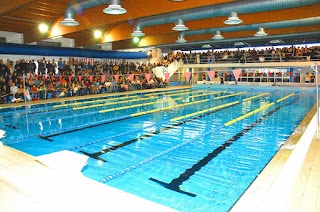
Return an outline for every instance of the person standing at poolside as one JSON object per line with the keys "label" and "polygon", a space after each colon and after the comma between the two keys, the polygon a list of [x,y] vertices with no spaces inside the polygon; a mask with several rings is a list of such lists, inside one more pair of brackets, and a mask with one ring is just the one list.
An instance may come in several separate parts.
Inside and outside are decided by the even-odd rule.
{"label": "person standing at poolside", "polygon": [[305,83],[309,83],[310,81],[310,74],[307,72],[305,76]]}
{"label": "person standing at poolside", "polygon": [[315,82],[315,74],[313,72],[310,77],[310,82],[313,83]]}

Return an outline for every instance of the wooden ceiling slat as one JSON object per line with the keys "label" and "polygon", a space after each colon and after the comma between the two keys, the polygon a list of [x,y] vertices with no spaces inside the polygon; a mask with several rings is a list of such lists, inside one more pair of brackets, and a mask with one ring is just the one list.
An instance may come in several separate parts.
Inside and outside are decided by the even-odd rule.
{"label": "wooden ceiling slat", "polygon": [[22,8],[25,10],[31,11],[30,10],[30,9],[35,12],[35,11],[39,11],[47,13],[52,13],[57,15],[56,19],[57,18],[59,18],[62,14],[63,16],[63,11],[61,11],[61,10],[48,7],[47,8],[45,7],[37,7],[28,5]]}
{"label": "wooden ceiling slat", "polygon": [[[167,34],[150,36],[146,36],[142,38],[138,44],[134,44],[131,39],[126,40],[122,41],[112,42],[112,46],[114,50],[118,50],[127,48],[144,47],[151,45],[170,45],[175,44],[175,40],[177,40],[178,33],[170,33],[172,34]],[[282,29],[269,29],[265,31],[270,35],[276,35],[287,34],[307,32],[314,32],[319,31],[320,25],[314,25],[312,26],[296,27],[290,28],[286,28],[285,31]],[[233,38],[252,37],[255,31],[243,31],[239,32],[234,32],[224,33],[223,36],[227,39]],[[199,41],[212,41],[211,39],[212,35],[208,34],[203,34],[199,35],[190,36],[187,40],[186,46],[189,43]],[[265,38],[268,39],[268,37]]]}
{"label": "wooden ceiling slat", "polygon": [[62,2],[49,0],[35,0],[37,1],[33,1],[30,5],[34,6],[38,6],[40,5],[45,6],[50,8],[54,7],[57,8],[64,9],[70,1],[69,2],[65,1]]}
{"label": "wooden ceiling slat", "polygon": [[139,19],[139,18],[157,15],[172,12],[179,10],[192,9],[190,8],[200,7],[218,4],[222,3],[226,3],[236,1],[234,0],[222,0],[208,1],[190,0],[183,2],[179,2],[179,3],[166,0],[157,0],[156,5],[154,1],[140,0],[133,1],[123,1],[121,5],[129,11],[125,14],[117,16],[104,14],[103,11],[105,5],[100,6],[92,8],[85,10],[83,14],[76,15],[76,20],[81,24],[75,28],[76,27],[61,27],[60,23],[63,19],[63,17],[59,18],[54,25],[54,27],[60,27],[61,31],[65,34],[71,33],[76,31],[85,29],[89,28],[100,27],[108,24],[124,22],[129,22],[129,20],[135,21]]}
{"label": "wooden ceiling slat", "polygon": [[[13,17],[5,16],[3,16],[1,17],[3,21],[13,21],[13,24],[17,26],[17,28],[20,24],[29,23],[33,25],[39,21],[36,20],[28,19]],[[17,21],[19,22],[17,25]]]}
{"label": "wooden ceiling slat", "polygon": [[35,0],[13,0],[7,1],[1,0],[0,11],[0,15],[2,15],[7,13],[16,9],[24,6],[30,3]]}
{"label": "wooden ceiling slat", "polygon": [[[301,8],[297,8],[275,11],[257,13],[253,14],[239,15],[244,21],[243,25],[248,24],[252,24],[268,22],[274,22],[286,20],[291,20],[300,18],[304,18],[315,17],[320,16],[320,4],[315,6],[309,6]],[[222,27],[233,27],[224,24],[223,21],[226,20],[226,17],[214,17],[216,18],[203,19],[201,20],[189,21],[184,24],[189,27],[189,31],[194,30],[215,28]],[[121,23],[106,32],[104,36],[109,36],[111,42],[112,41],[123,40],[131,38],[131,34],[134,28],[127,23]],[[171,23],[169,24],[165,24],[143,28],[143,32],[147,35],[155,35],[160,34],[173,33],[172,28],[175,24]],[[299,14],[299,16],[296,15]]]}
{"label": "wooden ceiling slat", "polygon": [[21,18],[26,18],[30,19],[30,18],[34,20],[38,20],[39,22],[39,19],[47,19],[51,21],[55,20],[58,17],[56,16],[55,16],[43,13],[38,13],[27,11],[14,11],[16,12],[11,12],[11,13],[7,15],[10,16]]}
{"label": "wooden ceiling slat", "polygon": [[[17,27],[14,25],[13,24],[0,22],[0,31],[3,30],[4,27],[9,27],[15,30],[21,30],[19,31],[24,30],[29,30],[30,28],[30,26],[20,25],[22,26]],[[5,30],[3,31],[8,31],[6,30]]]}
{"label": "wooden ceiling slat", "polygon": [[[114,16],[105,14],[101,11],[106,7],[106,4],[85,10],[75,17],[80,24],[78,27],[67,27],[60,25],[60,21],[63,20],[63,14],[66,7],[72,0],[0,0],[5,2],[4,6],[11,9],[3,9],[1,2],[0,9],[0,30],[3,28],[9,29],[15,32],[23,32],[27,43],[48,38],[51,34],[39,34],[37,27],[40,22],[54,23],[51,26],[51,32],[58,29],[63,36],[67,38],[74,38],[77,46],[87,46],[98,43],[104,43],[104,38],[99,41],[93,38],[92,33],[93,29],[108,29],[103,36],[108,36],[109,41],[114,43],[115,48],[130,48],[137,45],[131,42],[131,35],[135,22],[141,18],[176,11],[232,2],[240,0],[189,0],[182,2],[173,2],[169,0],[157,0],[156,2],[148,0],[122,1],[122,6],[127,9],[127,13],[122,15]],[[239,14],[239,17],[245,22],[242,24],[252,24],[268,22],[272,22],[320,16],[320,3],[315,5],[289,9],[249,14]],[[172,31],[173,23],[155,26],[145,27],[142,31],[148,35],[141,40],[146,44],[151,43],[155,45],[169,42],[174,43],[178,36],[177,32]],[[185,23],[189,30],[195,30],[209,28],[228,27],[222,22],[228,18],[227,17],[215,17],[201,20],[187,21]],[[197,40],[201,38],[210,39],[213,34],[202,35],[186,36],[187,41]],[[245,36],[247,32],[239,32],[227,33],[222,32],[223,36],[237,36],[241,33]],[[266,29],[269,33],[286,33],[287,29],[275,29],[275,31]],[[6,15],[1,17],[1,11],[6,11]],[[310,28],[301,27],[301,29],[310,30]]]}

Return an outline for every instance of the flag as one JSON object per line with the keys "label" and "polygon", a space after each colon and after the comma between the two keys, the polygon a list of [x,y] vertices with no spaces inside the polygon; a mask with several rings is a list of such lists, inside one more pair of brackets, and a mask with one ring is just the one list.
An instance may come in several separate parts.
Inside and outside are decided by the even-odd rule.
{"label": "flag", "polygon": [[212,81],[214,77],[215,71],[208,71],[208,75],[210,79],[210,81]]}
{"label": "flag", "polygon": [[118,84],[119,79],[119,75],[117,73],[116,75],[114,75],[115,80]]}
{"label": "flag", "polygon": [[191,72],[185,72],[186,81],[189,82],[191,76]]}
{"label": "flag", "polygon": [[101,82],[105,82],[105,75],[102,75],[101,78]]}
{"label": "flag", "polygon": [[130,83],[131,82],[133,82],[134,78],[134,74],[129,74]]}
{"label": "flag", "polygon": [[241,69],[234,69],[236,70],[232,70],[234,76],[236,80],[237,81],[238,81],[241,71]]}
{"label": "flag", "polygon": [[170,77],[170,73],[166,72],[168,73],[164,73],[165,79],[168,83]]}
{"label": "flag", "polygon": [[151,77],[151,73],[145,73],[145,76],[148,82],[149,82],[149,81]]}

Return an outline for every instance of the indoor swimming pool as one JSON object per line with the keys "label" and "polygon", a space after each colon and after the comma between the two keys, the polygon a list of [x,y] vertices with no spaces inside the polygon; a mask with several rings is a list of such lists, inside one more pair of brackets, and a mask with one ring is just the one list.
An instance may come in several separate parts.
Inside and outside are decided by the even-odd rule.
{"label": "indoor swimming pool", "polygon": [[66,100],[61,102],[5,109],[1,109],[0,120],[0,128],[6,131],[7,136],[2,140],[4,144],[32,155],[38,156],[63,150],[68,150],[89,156],[88,164],[82,171],[83,175],[100,182],[180,211],[229,211],[276,153],[315,103],[315,91],[298,88],[227,86],[211,86],[201,85],[186,89],[126,94],[80,100]]}

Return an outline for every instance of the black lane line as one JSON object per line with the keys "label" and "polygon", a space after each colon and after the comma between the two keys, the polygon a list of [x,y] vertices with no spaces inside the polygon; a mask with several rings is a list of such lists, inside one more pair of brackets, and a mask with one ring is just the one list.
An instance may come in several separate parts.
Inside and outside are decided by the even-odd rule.
{"label": "black lane line", "polygon": [[99,124],[97,124],[89,126],[79,128],[63,132],[49,135],[50,136],[45,136],[39,135],[38,137],[45,140],[49,140],[53,141],[55,140],[49,139],[49,138],[65,134],[82,130],[95,127],[111,123],[124,120],[126,119],[133,118],[131,117],[132,116],[128,117],[127,116],[122,118],[116,119],[108,120]]}
{"label": "black lane line", "polygon": [[149,133],[149,134],[144,135],[137,138],[132,139],[123,143],[121,143],[117,145],[112,146],[109,148],[102,149],[102,150],[95,153],[88,153],[84,151],[78,151],[94,159],[104,161],[102,162],[107,162],[99,157],[99,156],[115,150],[119,148],[124,147],[139,140],[143,140],[143,139],[151,137],[160,133],[168,130],[181,125],[187,122],[189,122],[213,113],[219,111],[232,106],[234,105],[230,105],[230,106],[223,108],[210,112],[200,115],[184,121],[174,124],[168,127],[163,128]]}
{"label": "black lane line", "polygon": [[[126,115],[128,116],[119,117],[121,118],[117,119],[114,118],[101,123],[89,126],[78,128],[67,131],[62,132],[60,133],[52,134],[47,136],[39,135],[38,137],[42,139],[47,140],[52,137],[59,136],[61,135],[70,133],[82,130],[99,126],[107,124],[124,120],[132,118],[135,118],[130,115]],[[55,141],[51,139],[50,139],[48,140]]]}
{"label": "black lane line", "polygon": [[17,129],[19,128],[16,126],[14,126],[9,124],[6,124],[5,126],[10,128]]}
{"label": "black lane line", "polygon": [[291,102],[285,105],[275,108],[250,125],[246,128],[241,131],[228,140],[223,144],[222,145],[211,152],[206,156],[184,172],[177,178],[173,179],[170,183],[166,183],[159,180],[153,178],[149,178],[149,180],[153,181],[168,189],[193,197],[197,196],[196,195],[196,194],[181,190],[180,187],[184,181],[186,181],[194,174],[207,164],[214,158],[224,150],[232,144],[232,143],[240,138],[254,127],[260,123],[274,113],[283,107],[292,104],[296,101],[297,101],[299,97],[298,97]]}
{"label": "black lane line", "polygon": [[52,142],[53,140],[48,137],[47,137],[40,135],[38,137],[44,140],[46,140]]}

